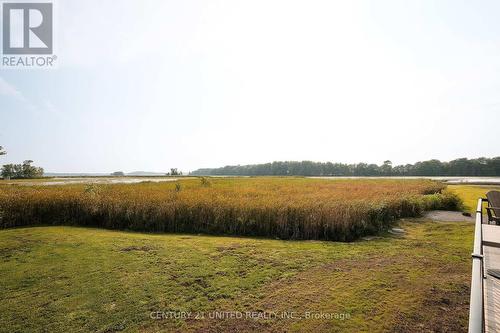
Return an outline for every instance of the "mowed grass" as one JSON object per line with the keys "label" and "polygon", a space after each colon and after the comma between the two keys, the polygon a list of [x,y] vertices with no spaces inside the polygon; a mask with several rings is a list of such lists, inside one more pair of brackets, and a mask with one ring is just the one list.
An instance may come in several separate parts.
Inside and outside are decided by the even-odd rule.
{"label": "mowed grass", "polygon": [[155,183],[96,185],[26,186],[0,186],[0,228],[30,225],[71,225],[101,227],[115,229],[155,232],[194,233],[257,236],[284,239],[313,239],[351,241],[365,235],[377,233],[387,229],[394,220],[401,217],[417,216],[423,211],[429,209],[459,209],[460,202],[455,195],[446,191],[441,183],[428,180],[392,180],[384,179],[334,180],[299,178],[258,177],[254,178],[235,178],[185,179],[175,183]]}
{"label": "mowed grass", "polygon": [[[0,332],[209,332],[388,332],[417,332],[428,331],[459,332],[467,330],[468,296],[473,225],[462,222],[437,222],[413,219],[400,224],[407,232],[403,238],[388,237],[347,243],[316,241],[289,241],[262,239],[187,235],[158,235],[66,226],[17,228],[0,231]],[[209,318],[212,311],[234,311],[262,313],[295,312],[296,319]],[[205,314],[205,319],[150,319],[151,312],[186,311]],[[344,314],[344,319],[305,319],[305,312]]]}
{"label": "mowed grass", "polygon": [[448,188],[451,192],[458,194],[461,198],[463,202],[465,210],[472,214],[476,213],[478,198],[486,198],[486,193],[492,190],[500,191],[500,186],[476,185],[449,185]]}

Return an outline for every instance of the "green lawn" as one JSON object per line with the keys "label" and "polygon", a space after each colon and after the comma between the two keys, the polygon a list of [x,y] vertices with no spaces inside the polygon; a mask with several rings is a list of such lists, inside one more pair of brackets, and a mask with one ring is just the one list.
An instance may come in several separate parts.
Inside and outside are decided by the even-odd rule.
{"label": "green lawn", "polygon": [[[71,227],[31,227],[0,230],[0,332],[158,332],[162,331],[233,332],[255,331],[260,332],[290,331],[311,332],[465,332],[467,325],[473,224],[466,222],[438,222],[412,218],[398,223],[407,232],[402,238],[390,235],[350,243],[315,241],[290,241],[248,238],[138,233]],[[152,319],[151,314],[163,313],[192,312],[189,319]],[[327,314],[335,318],[307,319],[306,312]],[[219,314],[242,314],[244,318],[211,318],[215,311]],[[246,312],[254,312],[252,318],[267,313],[271,319],[249,319]],[[454,187],[455,192],[469,194],[469,187]],[[293,314],[294,318],[275,318],[283,313]],[[199,319],[193,318],[202,314],[206,317]]]}
{"label": "green lawn", "polygon": [[476,212],[478,198],[482,197],[485,198],[488,191],[493,190],[500,190],[500,186],[475,185],[451,185],[447,187],[453,192],[457,193],[461,197],[464,202],[466,210],[472,214]]}

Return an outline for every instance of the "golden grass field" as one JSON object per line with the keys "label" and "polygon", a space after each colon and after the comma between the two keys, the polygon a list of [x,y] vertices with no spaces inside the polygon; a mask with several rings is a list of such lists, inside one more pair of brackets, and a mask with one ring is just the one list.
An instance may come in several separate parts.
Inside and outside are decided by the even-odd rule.
{"label": "golden grass field", "polygon": [[0,186],[0,226],[7,227],[30,225],[73,225],[156,232],[172,232],[258,236],[286,239],[314,239],[347,241],[385,230],[397,218],[415,216],[428,209],[460,209],[460,203],[456,195],[444,190],[442,183],[428,180],[390,180],[384,179],[334,180],[299,178],[260,177],[256,178],[196,178],[184,179],[174,183],[154,183],[98,185],[86,184],[51,186],[35,186],[9,185]]}

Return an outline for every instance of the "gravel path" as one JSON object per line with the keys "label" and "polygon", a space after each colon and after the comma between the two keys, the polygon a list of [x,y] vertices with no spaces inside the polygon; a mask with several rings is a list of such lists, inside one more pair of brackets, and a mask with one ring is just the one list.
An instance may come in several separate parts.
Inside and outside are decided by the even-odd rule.
{"label": "gravel path", "polygon": [[474,222],[475,218],[472,216],[466,216],[462,215],[462,212],[450,211],[437,210],[435,211],[429,211],[424,214],[424,217],[432,220],[439,221],[465,221]]}

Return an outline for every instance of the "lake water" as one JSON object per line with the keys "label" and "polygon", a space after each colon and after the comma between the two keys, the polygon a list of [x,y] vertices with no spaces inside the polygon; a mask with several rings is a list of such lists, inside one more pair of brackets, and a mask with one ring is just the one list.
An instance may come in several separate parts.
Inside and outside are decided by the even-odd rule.
{"label": "lake water", "polygon": [[[30,186],[36,185],[47,186],[54,185],[77,184],[129,184],[145,182],[167,182],[178,181],[178,178],[163,177],[157,176],[150,177],[58,177],[47,179],[47,181],[17,181],[7,182],[7,184],[14,184]],[[379,179],[383,178],[390,179],[430,179],[442,181],[448,184],[500,185],[500,177],[415,177],[353,177],[325,176],[319,177],[309,177],[307,178],[322,179]],[[222,176],[214,176],[214,178],[218,178]],[[245,178],[248,176],[242,176]]]}
{"label": "lake water", "polygon": [[500,177],[431,177],[419,176],[397,177],[338,177],[332,176],[330,177],[311,177],[309,178],[332,179],[378,179],[382,178],[395,179],[430,179],[435,180],[442,181],[448,184],[479,184],[477,185],[486,184],[496,184],[500,185]]}

